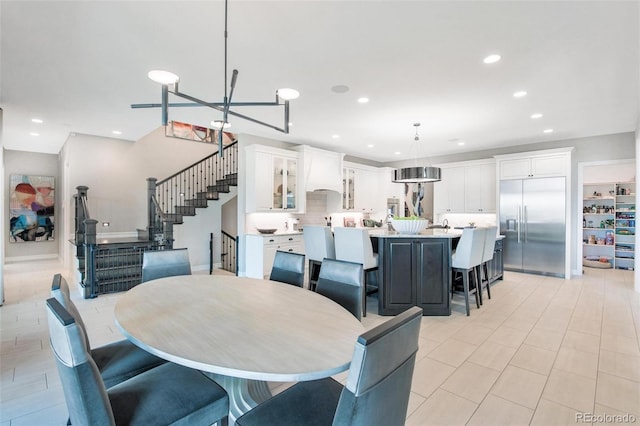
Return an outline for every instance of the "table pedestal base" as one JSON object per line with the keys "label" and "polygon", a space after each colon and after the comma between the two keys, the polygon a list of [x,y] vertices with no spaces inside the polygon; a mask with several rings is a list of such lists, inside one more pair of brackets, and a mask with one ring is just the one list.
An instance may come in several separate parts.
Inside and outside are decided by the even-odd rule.
{"label": "table pedestal base", "polygon": [[212,373],[205,372],[203,373],[215,381],[227,391],[229,398],[229,426],[234,425],[236,419],[260,403],[270,398],[272,395],[269,389],[267,382],[233,377]]}

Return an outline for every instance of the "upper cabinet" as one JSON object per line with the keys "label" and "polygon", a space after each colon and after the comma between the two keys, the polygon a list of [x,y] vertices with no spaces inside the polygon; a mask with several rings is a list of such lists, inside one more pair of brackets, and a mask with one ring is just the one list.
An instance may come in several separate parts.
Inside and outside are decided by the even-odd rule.
{"label": "upper cabinet", "polygon": [[386,206],[387,198],[397,197],[402,189],[401,184],[396,184],[390,185],[391,179],[389,170],[385,168],[379,168],[355,163],[343,162],[344,166],[342,172],[342,201],[339,210],[367,213],[386,212]]}
{"label": "upper cabinet", "polygon": [[495,163],[491,163],[465,167],[465,210],[468,212],[495,212],[496,208],[496,170]]}
{"label": "upper cabinet", "polygon": [[460,163],[455,163],[439,165],[442,170],[442,181],[434,183],[434,213],[477,213],[496,212],[496,193],[495,164],[493,160],[483,160]]}
{"label": "upper cabinet", "polygon": [[442,172],[442,178],[440,182],[434,182],[434,211],[437,213],[461,213],[465,211],[465,167],[461,166],[457,167],[447,167],[441,166]]}
{"label": "upper cabinet", "polygon": [[500,180],[563,176],[566,176],[570,168],[570,159],[565,150],[550,150],[520,154],[501,156],[496,157],[498,163],[500,176]]}
{"label": "upper cabinet", "polygon": [[288,211],[297,212],[302,212],[303,208],[300,204],[301,194],[298,161],[298,154],[295,152],[257,145],[251,145],[246,148],[247,157],[246,162],[248,171],[252,169],[253,173],[248,173],[246,193],[246,209],[247,213],[258,212]]}

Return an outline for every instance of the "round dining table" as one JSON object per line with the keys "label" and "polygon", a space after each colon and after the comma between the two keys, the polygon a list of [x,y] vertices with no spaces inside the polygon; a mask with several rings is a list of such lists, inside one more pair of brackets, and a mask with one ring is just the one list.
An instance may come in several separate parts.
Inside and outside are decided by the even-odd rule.
{"label": "round dining table", "polygon": [[268,280],[222,275],[188,275],[163,278],[142,283],[119,297],[115,309],[116,324],[126,337],[140,347],[169,361],[203,371],[227,390],[230,402],[229,420],[232,425],[236,418],[271,396],[267,382],[290,382],[320,379],[345,371],[349,367],[357,337],[365,331],[361,323],[350,313],[332,300],[300,287]]}

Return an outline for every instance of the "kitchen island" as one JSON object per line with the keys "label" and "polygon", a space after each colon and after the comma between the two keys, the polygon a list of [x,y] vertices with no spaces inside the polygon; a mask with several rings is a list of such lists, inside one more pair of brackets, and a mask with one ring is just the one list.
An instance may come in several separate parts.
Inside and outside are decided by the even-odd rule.
{"label": "kitchen island", "polygon": [[380,230],[371,231],[370,235],[378,252],[379,315],[397,315],[412,306],[421,306],[424,315],[443,316],[451,314],[451,303],[450,288],[452,280],[451,263],[451,255],[462,233],[462,230],[446,229],[426,229],[415,235],[403,234],[394,231]]}

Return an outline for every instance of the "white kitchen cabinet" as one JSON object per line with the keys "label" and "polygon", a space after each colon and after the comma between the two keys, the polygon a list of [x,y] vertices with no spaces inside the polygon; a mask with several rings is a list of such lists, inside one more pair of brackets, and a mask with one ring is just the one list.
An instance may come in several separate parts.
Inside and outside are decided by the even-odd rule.
{"label": "white kitchen cabinet", "polygon": [[434,183],[434,209],[435,213],[461,213],[465,211],[465,166],[459,166],[455,167],[441,167],[442,171],[442,180]]}
{"label": "white kitchen cabinet", "polygon": [[496,211],[496,181],[495,162],[491,160],[474,161],[438,165],[442,170],[442,181],[434,183],[434,210],[435,214],[452,213],[491,213]]}
{"label": "white kitchen cabinet", "polygon": [[465,167],[465,211],[470,212],[483,213],[496,211],[496,174],[495,163],[471,166]]}
{"label": "white kitchen cabinet", "polygon": [[246,273],[248,277],[259,278],[268,278],[272,268],[276,252],[279,250],[304,254],[304,245],[302,232],[295,234],[269,235],[258,235],[250,234],[246,235],[247,257]]}
{"label": "white kitchen cabinet", "polygon": [[246,202],[246,212],[277,212],[288,211],[303,212],[299,202],[301,197],[298,170],[298,153],[279,149],[257,145],[252,145],[246,148],[247,155],[246,162],[247,167]]}
{"label": "white kitchen cabinet", "polygon": [[342,175],[342,210],[355,210],[355,170],[352,168],[343,168]]}
{"label": "white kitchen cabinet", "polygon": [[386,212],[386,199],[396,194],[387,194],[388,187],[386,181],[388,174],[388,170],[355,163],[349,163],[345,162],[343,169],[343,188],[341,209],[345,211],[350,211],[366,213]]}
{"label": "white kitchen cabinet", "polygon": [[561,176],[566,176],[569,165],[567,161],[568,156],[564,153],[557,154],[537,155],[521,158],[498,159],[501,180]]}

